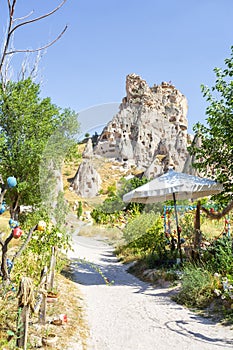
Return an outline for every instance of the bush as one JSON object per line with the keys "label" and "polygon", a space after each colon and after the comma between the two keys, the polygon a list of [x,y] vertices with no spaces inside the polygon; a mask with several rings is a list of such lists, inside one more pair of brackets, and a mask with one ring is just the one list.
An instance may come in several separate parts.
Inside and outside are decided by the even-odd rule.
{"label": "bush", "polygon": [[148,229],[149,230],[153,226],[158,217],[154,212],[149,212],[151,213],[147,213],[139,214],[131,219],[131,221],[129,218],[128,222],[123,231],[123,237],[127,243],[133,242],[134,241],[145,235]]}
{"label": "bush", "polygon": [[224,276],[227,274],[231,274],[232,272],[233,264],[232,243],[232,239],[229,238],[225,236],[221,237],[223,238],[219,238],[213,242],[211,246],[207,248],[206,252],[203,255],[203,261],[206,265],[208,270],[214,273],[219,273]]}
{"label": "bush", "polygon": [[174,297],[175,301],[188,307],[195,307],[199,308],[206,307],[214,298],[214,291],[219,285],[219,279],[212,275],[212,273],[202,267],[190,264],[185,266],[183,271],[182,282],[181,288],[178,294]]}

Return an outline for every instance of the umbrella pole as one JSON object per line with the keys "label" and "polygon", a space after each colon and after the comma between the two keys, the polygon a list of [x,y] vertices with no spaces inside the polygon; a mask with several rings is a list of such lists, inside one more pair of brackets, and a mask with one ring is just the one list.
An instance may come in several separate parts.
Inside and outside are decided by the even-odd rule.
{"label": "umbrella pole", "polygon": [[177,229],[178,245],[178,249],[180,257],[180,261],[182,265],[183,262],[182,253],[180,239],[180,231],[178,221],[178,217],[176,204],[176,200],[175,193],[173,193],[174,208],[175,212],[175,217]]}

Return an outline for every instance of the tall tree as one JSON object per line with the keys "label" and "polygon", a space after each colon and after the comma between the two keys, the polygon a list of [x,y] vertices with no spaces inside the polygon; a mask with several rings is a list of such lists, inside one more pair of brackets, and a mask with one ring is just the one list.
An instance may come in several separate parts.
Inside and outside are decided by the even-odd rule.
{"label": "tall tree", "polygon": [[40,99],[40,87],[29,78],[25,80],[17,82],[8,82],[4,88],[0,87],[0,172],[5,179],[9,176],[14,176],[17,178],[18,186],[7,194],[12,197],[8,198],[13,217],[20,204],[27,205],[32,205],[40,203],[39,173],[43,152],[51,135],[55,134],[55,130],[60,130],[60,138],[64,144],[70,139],[70,133],[76,133],[78,127],[76,114],[69,110],[62,110],[53,104],[49,98]]}
{"label": "tall tree", "polygon": [[215,85],[211,88],[202,85],[202,91],[204,96],[209,104],[206,110],[206,124],[197,123],[193,128],[201,142],[201,148],[194,145],[190,146],[190,153],[195,156],[196,160],[195,167],[199,169],[202,173],[219,181],[224,184],[224,191],[220,198],[226,203],[232,200],[233,184],[233,110],[233,47],[232,45],[230,58],[225,59],[225,69],[215,68],[214,70],[216,77]]}

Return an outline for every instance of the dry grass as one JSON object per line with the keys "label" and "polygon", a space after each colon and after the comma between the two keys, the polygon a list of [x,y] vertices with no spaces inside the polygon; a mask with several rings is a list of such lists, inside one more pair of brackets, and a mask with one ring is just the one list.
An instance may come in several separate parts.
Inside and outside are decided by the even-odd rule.
{"label": "dry grass", "polygon": [[114,245],[118,245],[122,240],[122,232],[119,228],[115,227],[104,227],[99,225],[95,225],[91,226],[92,225],[88,225],[81,227],[79,233],[80,236],[93,237],[105,239],[110,243]]}
{"label": "dry grass", "polygon": [[4,232],[8,230],[9,230],[9,226],[8,221],[9,223],[10,215],[8,211],[6,212],[0,216],[0,232]]}
{"label": "dry grass", "polygon": [[[28,349],[34,349],[38,347],[45,349],[41,343],[42,336],[49,332],[50,333],[55,333],[59,339],[57,343],[53,348],[61,350],[70,349],[70,344],[77,344],[75,348],[85,350],[86,348],[86,343],[89,333],[83,310],[83,299],[75,283],[61,275],[57,275],[56,281],[59,293],[59,297],[57,303],[47,303],[47,321],[45,326],[40,325],[38,322],[38,316],[33,316],[30,321],[28,343]],[[16,293],[12,291],[4,294],[2,290],[0,301],[0,349],[5,350],[16,349],[16,337],[7,335],[7,331],[11,331],[16,332],[17,304],[17,300]],[[49,323],[60,314],[67,314],[68,321],[66,324],[58,326]]]}
{"label": "dry grass", "polygon": [[[122,164],[116,161],[109,159],[101,157],[93,157],[92,161],[95,168],[99,174],[101,178],[102,182],[100,191],[100,195],[94,198],[87,198],[85,199],[80,197],[74,192],[69,190],[70,184],[70,179],[74,177],[77,171],[78,167],[82,161],[82,157],[77,161],[72,161],[64,164],[62,171],[65,197],[70,204],[71,208],[74,206],[75,202],[80,201],[82,202],[84,212],[92,210],[95,206],[102,203],[107,196],[108,190],[111,187],[115,187],[121,178],[130,174],[134,175],[140,172],[136,168],[132,168],[128,170],[122,168]],[[82,153],[85,147],[85,144],[79,144],[77,147],[77,152]]]}

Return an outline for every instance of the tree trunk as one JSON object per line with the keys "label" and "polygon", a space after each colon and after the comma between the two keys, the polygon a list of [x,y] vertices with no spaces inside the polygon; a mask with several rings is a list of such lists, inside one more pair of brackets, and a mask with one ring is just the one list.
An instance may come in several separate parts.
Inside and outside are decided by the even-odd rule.
{"label": "tree trunk", "polygon": [[12,240],[13,236],[12,231],[11,233],[5,241],[3,244],[3,242],[1,243],[2,247],[2,254],[1,271],[3,280],[8,281],[10,277],[9,278],[9,274],[7,266],[7,257],[8,245],[11,240]]}

